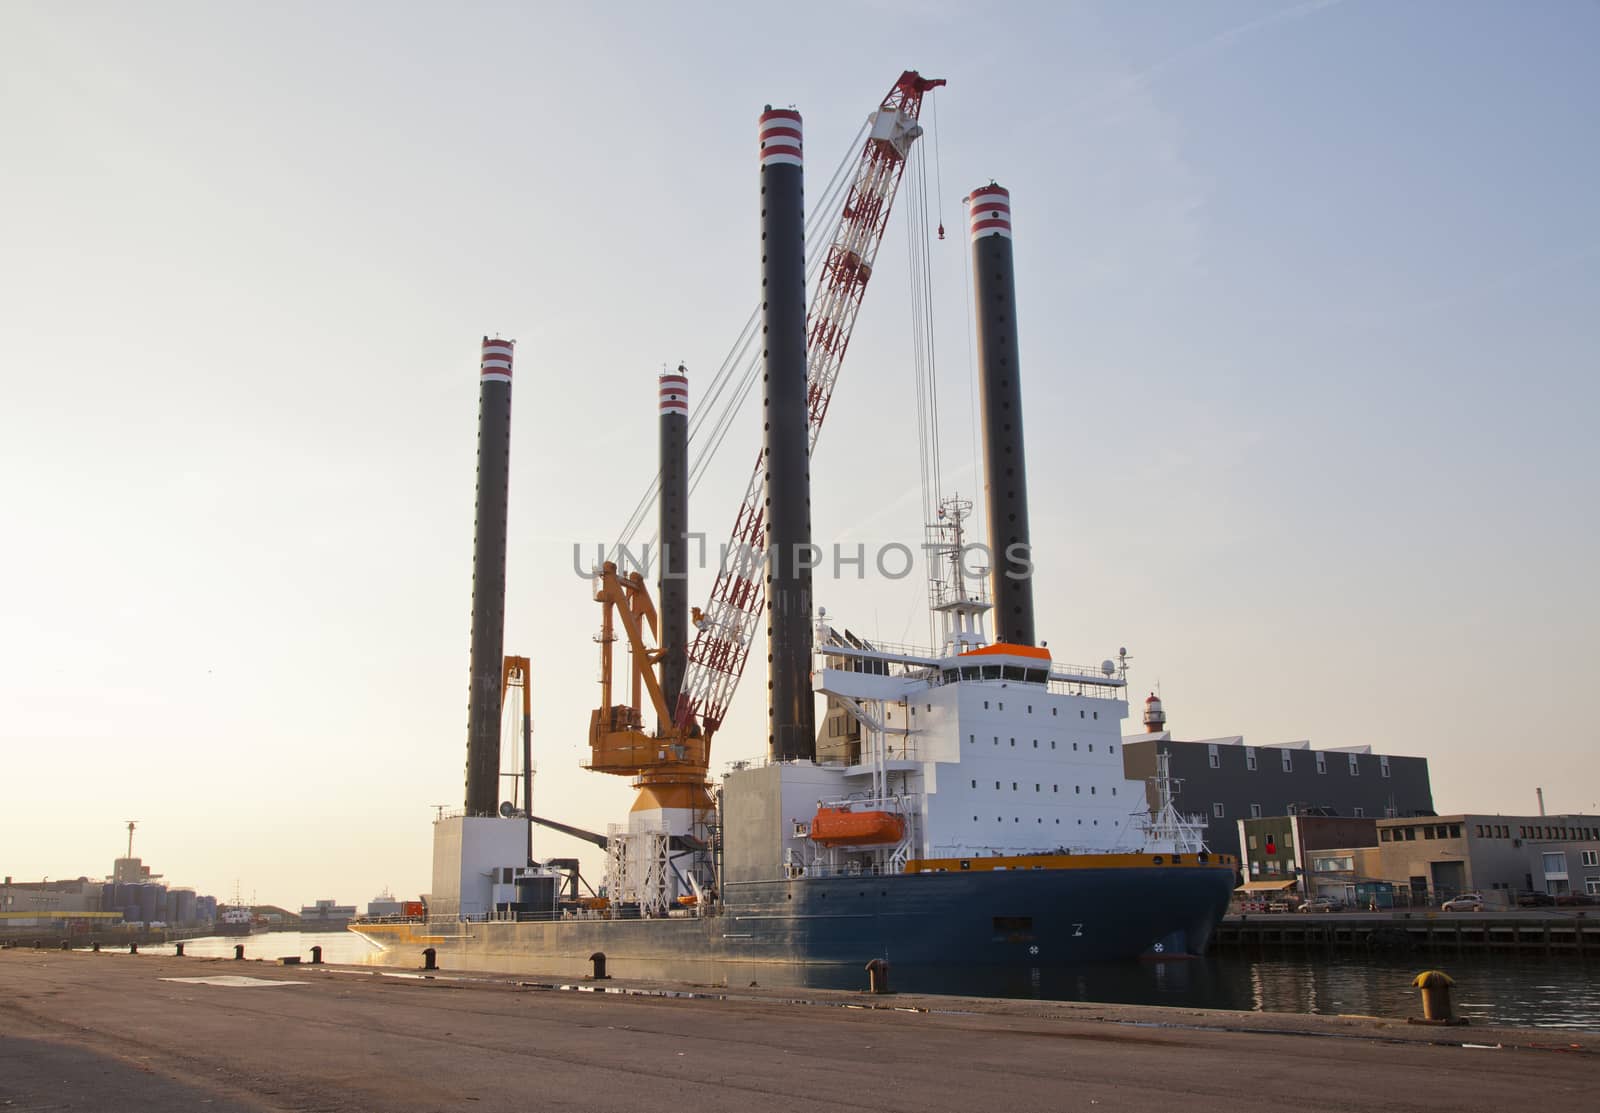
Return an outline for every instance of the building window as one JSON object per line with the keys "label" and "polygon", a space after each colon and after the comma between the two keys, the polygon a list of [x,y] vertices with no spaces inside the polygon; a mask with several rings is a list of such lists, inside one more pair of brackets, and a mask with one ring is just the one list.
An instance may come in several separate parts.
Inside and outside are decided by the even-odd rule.
{"label": "building window", "polygon": [[1585,890],[1587,895],[1600,895],[1600,877],[1590,876],[1585,878]]}
{"label": "building window", "polygon": [[1408,827],[1404,829],[1404,835],[1405,841],[1415,841],[1416,835],[1416,829],[1413,827]]}
{"label": "building window", "polygon": [[1382,778],[1389,778],[1391,774],[1389,759],[1385,754],[1380,757],[1380,769]]}
{"label": "building window", "polygon": [[1391,830],[1387,828],[1380,829],[1380,842],[1388,842],[1392,841],[1392,835]]}
{"label": "building window", "polygon": [[1258,845],[1257,840],[1257,835],[1252,834],[1247,837],[1248,843],[1248,849],[1252,850],[1256,850]]}
{"label": "building window", "polygon": [[1223,803],[1213,803],[1213,816],[1219,818],[1225,817],[1225,809]]}
{"label": "building window", "polygon": [[1349,754],[1348,760],[1349,775],[1353,777],[1359,776],[1359,769],[1358,756],[1354,754]]}
{"label": "building window", "polygon": [[1484,837],[1484,828],[1482,824],[1477,824],[1474,831],[1475,837],[1480,838]]}
{"label": "building window", "polygon": [[1460,825],[1456,824],[1451,824],[1449,827],[1449,834],[1451,838],[1458,839],[1462,837],[1462,829]]}
{"label": "building window", "polygon": [[1600,866],[1600,852],[1589,850],[1585,850],[1581,852],[1582,860],[1582,865],[1586,867],[1593,867]]}
{"label": "building window", "polygon": [[1281,753],[1282,772],[1292,772],[1292,753],[1286,750]]}
{"label": "building window", "polygon": [[1318,752],[1315,756],[1316,773],[1321,774],[1326,774],[1327,770],[1326,755]]}
{"label": "building window", "polygon": [[1217,745],[1210,745],[1208,748],[1208,763],[1210,768],[1217,769],[1221,767],[1220,756]]}
{"label": "building window", "polygon": [[1552,852],[1542,854],[1543,871],[1547,879],[1552,878],[1565,877],[1567,873],[1567,860],[1564,852]]}
{"label": "building window", "polygon": [[1262,814],[1262,810],[1261,805],[1254,803],[1250,804],[1250,812],[1251,818],[1261,818]]}
{"label": "building window", "polygon": [[1257,768],[1256,752],[1254,748],[1246,748],[1246,767],[1248,771],[1255,771]]}
{"label": "building window", "polygon": [[1360,807],[1354,807],[1353,812],[1354,817],[1359,818],[1364,818],[1364,808]]}

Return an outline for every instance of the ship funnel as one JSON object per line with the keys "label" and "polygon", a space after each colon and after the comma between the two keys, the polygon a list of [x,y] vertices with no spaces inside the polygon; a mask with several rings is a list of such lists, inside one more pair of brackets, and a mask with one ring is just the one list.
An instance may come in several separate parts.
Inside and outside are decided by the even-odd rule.
{"label": "ship funnel", "polygon": [[989,544],[997,643],[1035,646],[1031,556],[1017,336],[1010,194],[1005,188],[991,182],[967,196],[972,244]]}
{"label": "ship funnel", "polygon": [[482,345],[473,575],[468,737],[464,812],[469,816],[497,816],[503,667],[512,364],[514,341],[484,337]]}
{"label": "ship funnel", "polygon": [[[674,371],[663,372],[659,378],[659,436],[660,470],[658,598],[660,602],[661,685],[667,708],[676,719],[685,713],[679,702],[685,670],[689,627],[687,503],[688,497],[688,375],[682,364]],[[670,732],[673,722],[658,723],[658,732],[664,735]]]}
{"label": "ship funnel", "polygon": [[802,121],[797,110],[768,108],[759,118],[761,205],[763,388],[763,463],[766,605],[769,654],[769,754],[774,760],[815,759],[815,710],[811,680],[812,604],[803,192]]}

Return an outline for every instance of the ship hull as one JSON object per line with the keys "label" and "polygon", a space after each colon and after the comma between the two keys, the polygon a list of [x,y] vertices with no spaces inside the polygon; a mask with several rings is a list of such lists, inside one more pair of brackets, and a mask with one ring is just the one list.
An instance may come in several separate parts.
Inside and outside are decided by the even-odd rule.
{"label": "ship hull", "polygon": [[860,964],[875,958],[915,966],[962,964],[1030,967],[1202,953],[1225,909],[1235,880],[1232,868],[1013,870],[802,879],[733,885],[721,914],[696,918],[352,924],[350,929],[389,949],[433,947],[439,955],[461,955],[474,968],[553,973],[602,950],[611,959],[645,959],[657,962]]}

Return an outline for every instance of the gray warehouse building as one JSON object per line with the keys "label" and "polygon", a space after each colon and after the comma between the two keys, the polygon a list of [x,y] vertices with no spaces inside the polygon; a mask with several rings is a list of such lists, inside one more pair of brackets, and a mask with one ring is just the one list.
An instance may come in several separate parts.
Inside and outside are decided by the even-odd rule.
{"label": "gray warehouse building", "polygon": [[1175,739],[1167,729],[1161,701],[1152,694],[1146,701],[1146,733],[1124,737],[1123,751],[1125,774],[1132,779],[1154,778],[1160,752],[1170,756],[1170,776],[1179,782],[1176,803],[1181,812],[1207,820],[1206,840],[1212,852],[1239,855],[1237,820],[1301,814],[1377,819],[1434,815],[1434,807],[1426,758],[1373,754],[1369,746],[1315,749],[1308,740],[1258,746],[1246,745],[1242,735],[1189,741]]}

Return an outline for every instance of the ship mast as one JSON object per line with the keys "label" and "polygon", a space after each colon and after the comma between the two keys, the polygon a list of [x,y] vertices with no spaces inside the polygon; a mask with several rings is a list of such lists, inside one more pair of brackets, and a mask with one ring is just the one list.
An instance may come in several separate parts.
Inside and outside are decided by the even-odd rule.
{"label": "ship mast", "polygon": [[976,577],[976,591],[970,584],[964,561],[967,554],[966,521],[974,507],[973,501],[957,495],[940,500],[935,521],[927,525],[928,541],[930,607],[940,623],[940,644],[945,655],[959,654],[987,644],[984,617],[991,608],[982,577]]}

